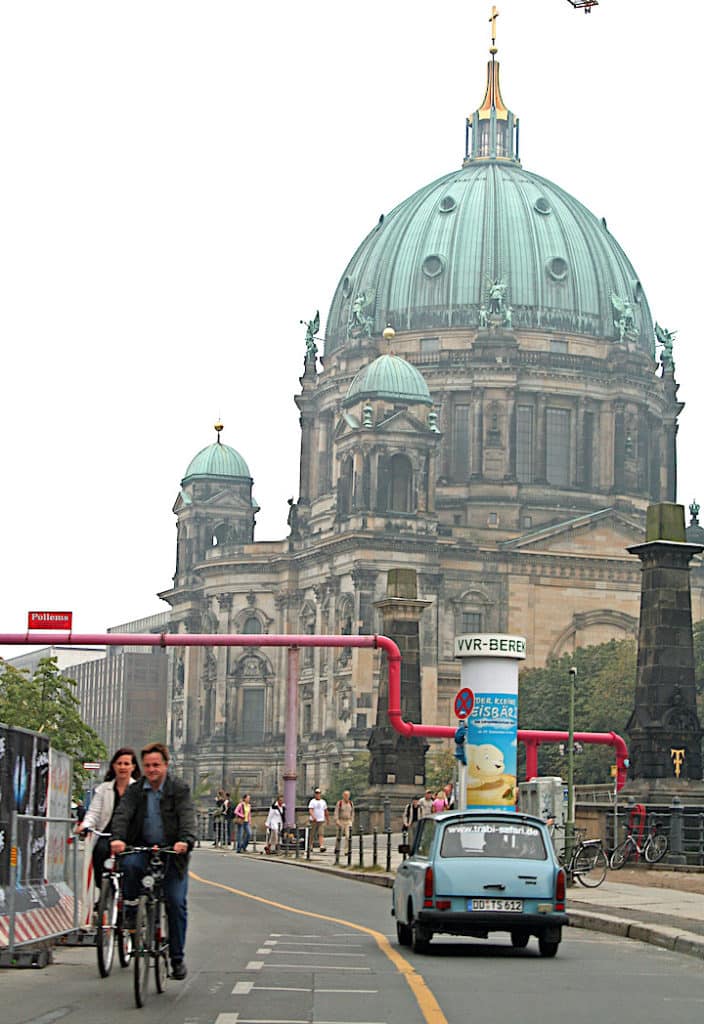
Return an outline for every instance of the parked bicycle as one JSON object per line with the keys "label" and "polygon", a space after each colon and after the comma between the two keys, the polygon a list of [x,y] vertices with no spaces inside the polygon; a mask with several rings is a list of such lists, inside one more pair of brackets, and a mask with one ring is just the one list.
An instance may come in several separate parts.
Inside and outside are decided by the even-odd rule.
{"label": "parked bicycle", "polygon": [[[98,968],[101,977],[106,978],[110,973],[114,959],[115,948],[117,948],[120,965],[124,968],[129,964],[132,946],[132,936],[124,923],[122,884],[123,874],[119,867],[118,859],[112,856],[107,858],[104,863],[99,897],[96,908],[96,932],[95,939]],[[110,838],[110,834],[93,830],[94,836]]]}
{"label": "parked bicycle", "polygon": [[[570,881],[577,880],[583,887],[597,887],[602,884],[606,877],[609,861],[600,839],[583,839],[583,831],[575,828],[575,835],[569,859],[565,861],[565,844],[557,848],[558,857],[567,874]],[[565,826],[553,823],[550,830],[554,833],[565,831]]]}
{"label": "parked bicycle", "polygon": [[642,847],[633,832],[629,830],[624,841],[613,850],[610,860],[610,867],[617,870],[624,866],[633,855],[637,858],[642,855],[647,863],[652,864],[656,863],[664,857],[668,850],[669,845],[667,837],[660,829],[660,822],[652,822]]}
{"label": "parked bicycle", "polygon": [[134,992],[136,1005],[140,1008],[145,1004],[150,970],[153,966],[157,993],[163,993],[170,972],[168,922],[164,884],[167,867],[165,856],[176,853],[172,848],[155,847],[129,847],[124,854],[147,852],[149,856],[147,870],[141,880],[142,894],[139,899],[136,915],[132,956],[134,967]]}

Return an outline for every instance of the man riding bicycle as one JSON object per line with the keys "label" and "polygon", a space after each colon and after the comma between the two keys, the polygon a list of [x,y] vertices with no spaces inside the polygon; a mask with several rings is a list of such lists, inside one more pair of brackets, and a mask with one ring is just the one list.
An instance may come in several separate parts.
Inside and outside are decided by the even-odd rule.
{"label": "man riding bicycle", "polygon": [[[162,743],[152,743],[141,750],[143,779],[129,787],[113,816],[111,851],[113,855],[123,853],[127,846],[170,846],[177,855],[168,858],[165,880],[166,901],[169,929],[169,948],[172,978],[179,980],[186,978],[187,971],[184,957],[187,923],[188,859],[196,840],[196,818],[189,785],[169,773],[169,750]],[[139,895],[141,879],[146,870],[146,854],[136,853],[122,857],[124,876],[124,894],[127,907],[127,922],[134,917],[134,904]]]}

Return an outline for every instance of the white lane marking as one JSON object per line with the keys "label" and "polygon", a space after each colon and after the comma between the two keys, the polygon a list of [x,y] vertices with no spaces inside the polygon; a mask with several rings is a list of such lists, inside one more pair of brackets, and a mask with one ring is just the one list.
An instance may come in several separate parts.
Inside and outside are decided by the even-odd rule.
{"label": "white lane marking", "polygon": [[216,1019],[214,1024],[238,1024],[239,1020],[239,1013],[220,1013]]}
{"label": "white lane marking", "polygon": [[297,992],[308,993],[314,991],[309,987],[302,988],[300,987],[287,987],[267,986],[255,985],[253,987],[255,991],[272,991]]}
{"label": "white lane marking", "polygon": [[309,951],[310,950],[291,949],[281,950],[283,949],[271,950],[258,950],[257,953],[269,953],[274,952],[279,955],[290,955],[313,956],[325,955],[330,957],[345,958],[354,958],[361,959],[365,958],[366,954],[346,953],[328,953],[321,950]]}
{"label": "white lane marking", "polygon": [[279,942],[276,940],[269,939],[264,942],[265,947],[266,946],[276,946]]}
{"label": "white lane marking", "polygon": [[254,987],[254,982],[246,981],[241,981],[236,983],[231,992],[232,995],[245,995],[250,993]]}
{"label": "white lane marking", "polygon": [[268,968],[278,970],[283,968],[287,968],[304,971],[319,970],[333,970],[349,972],[362,972],[371,973],[371,967],[366,967],[348,966],[336,964],[332,965],[280,963],[275,964],[261,962],[253,969]]}
{"label": "white lane marking", "polygon": [[[339,947],[342,949],[360,949],[364,943],[358,942],[299,942],[299,939],[305,939],[306,935],[279,935],[277,939],[281,940],[276,945],[289,946],[325,946],[326,949],[328,946]],[[389,938],[396,938],[396,935],[390,935]],[[321,938],[318,934],[315,938]]]}
{"label": "white lane marking", "polygon": [[250,961],[246,966],[245,970],[261,970],[264,965],[264,961]]}
{"label": "white lane marking", "polygon": [[354,988],[348,989],[339,989],[341,988],[332,989],[316,988],[315,990],[316,994],[320,993],[335,994],[333,993],[348,994],[378,994],[378,990],[371,990]]}
{"label": "white lane marking", "polygon": [[271,948],[266,948],[262,947],[257,950],[257,954],[260,955],[269,955],[273,952]]}
{"label": "white lane marking", "polygon": [[339,948],[341,949],[356,948],[363,948],[362,943],[340,943],[296,942],[283,940],[276,945],[285,946],[306,947]]}

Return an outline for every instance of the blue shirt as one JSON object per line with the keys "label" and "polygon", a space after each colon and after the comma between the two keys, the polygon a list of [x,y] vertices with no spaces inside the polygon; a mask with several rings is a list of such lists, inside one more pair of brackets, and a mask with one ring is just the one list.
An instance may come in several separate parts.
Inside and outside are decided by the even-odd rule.
{"label": "blue shirt", "polygon": [[146,811],[143,826],[143,838],[145,845],[165,845],[165,840],[160,808],[163,788],[163,784],[155,791],[149,782],[145,779],[143,783],[143,788],[146,792]]}

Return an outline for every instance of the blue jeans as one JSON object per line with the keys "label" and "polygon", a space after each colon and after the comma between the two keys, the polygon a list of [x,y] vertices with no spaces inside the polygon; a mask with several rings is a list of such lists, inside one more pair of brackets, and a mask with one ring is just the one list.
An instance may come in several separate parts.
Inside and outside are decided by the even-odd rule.
{"label": "blue jeans", "polygon": [[[184,872],[183,877],[179,876],[173,856],[167,856],[167,867],[163,885],[165,894],[169,933],[169,949],[171,961],[179,961],[184,959],[187,924],[187,907],[188,873]],[[120,858],[120,864],[124,873],[123,889],[124,899],[135,900],[141,895],[141,878],[147,873],[148,857],[147,853],[134,853]]]}
{"label": "blue jeans", "polygon": [[251,830],[248,822],[237,822],[237,852],[244,852],[246,849],[251,837]]}

